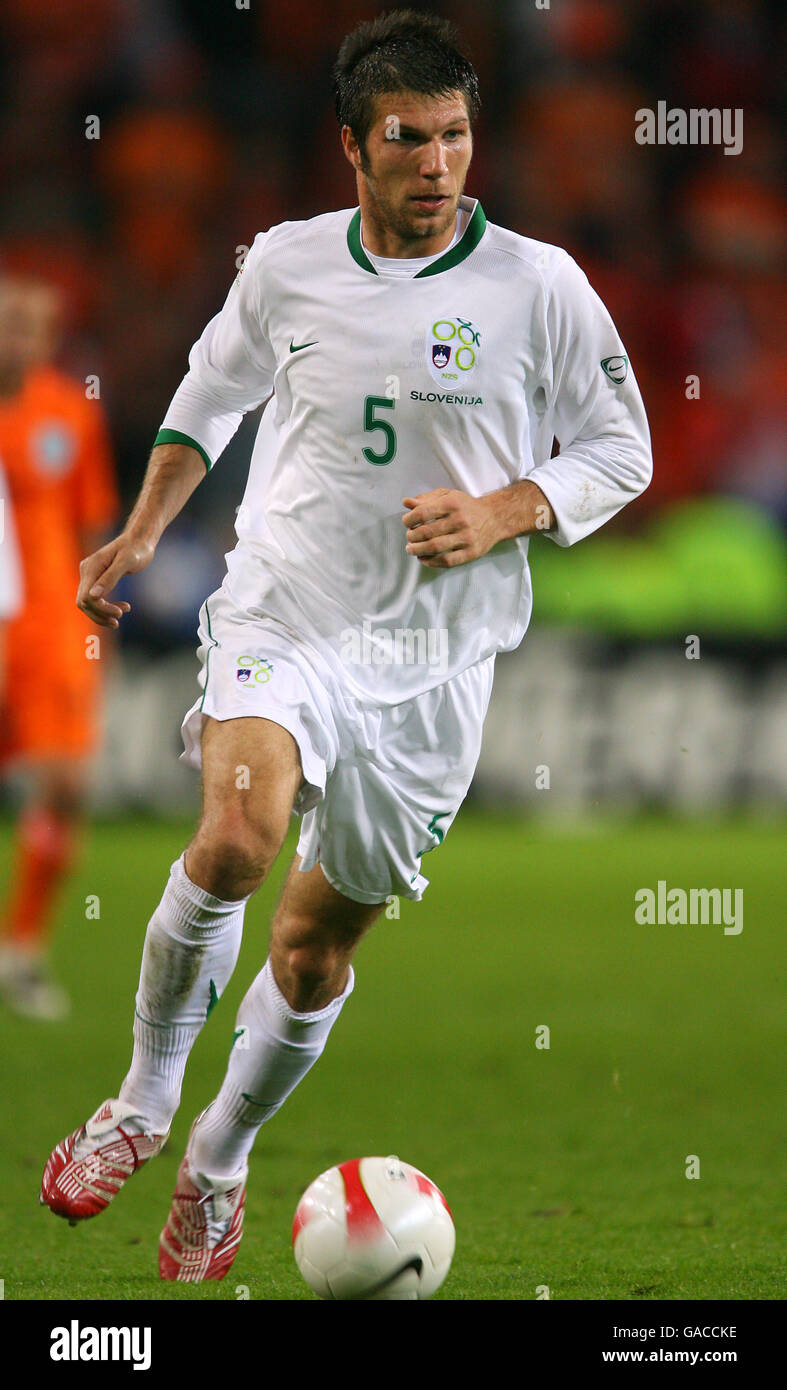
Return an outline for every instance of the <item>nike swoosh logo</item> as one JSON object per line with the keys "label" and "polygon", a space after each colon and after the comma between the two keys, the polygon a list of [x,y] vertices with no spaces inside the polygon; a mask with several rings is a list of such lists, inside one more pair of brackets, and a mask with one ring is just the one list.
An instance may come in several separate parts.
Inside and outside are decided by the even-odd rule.
{"label": "nike swoosh logo", "polygon": [[298,345],[294,345],[292,339],[289,348],[290,353],[294,353],[317,344],[319,340]]}
{"label": "nike swoosh logo", "polygon": [[411,1269],[415,1270],[419,1281],[423,1271],[423,1260],[419,1257],[414,1257],[405,1262],[390,1275],[364,1291],[363,1298],[368,1298],[373,1295],[381,1292],[395,1282],[402,1274]]}
{"label": "nike swoosh logo", "polygon": [[258,1107],[267,1109],[270,1108],[272,1103],[259,1102],[256,1098],[247,1093],[243,1092],[242,1097],[248,1102]]}

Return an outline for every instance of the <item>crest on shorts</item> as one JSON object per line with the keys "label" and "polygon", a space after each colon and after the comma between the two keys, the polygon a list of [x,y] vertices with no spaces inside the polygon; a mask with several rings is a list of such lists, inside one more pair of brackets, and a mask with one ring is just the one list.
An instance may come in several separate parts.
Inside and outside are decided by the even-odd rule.
{"label": "crest on shorts", "polygon": [[249,655],[243,655],[238,658],[236,677],[237,683],[244,685],[263,685],[269,681],[273,673],[273,663],[266,658]]}

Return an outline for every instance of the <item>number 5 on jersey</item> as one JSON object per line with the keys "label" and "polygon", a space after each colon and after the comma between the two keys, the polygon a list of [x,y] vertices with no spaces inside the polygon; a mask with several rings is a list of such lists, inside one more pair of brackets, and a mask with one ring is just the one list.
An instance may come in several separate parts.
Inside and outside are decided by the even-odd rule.
{"label": "number 5 on jersey", "polygon": [[382,432],[384,443],[382,450],[376,450],[368,446],[361,449],[367,461],[374,466],[384,466],[390,463],[396,454],[397,446],[396,432],[389,420],[375,418],[375,412],[380,409],[394,410],[395,400],[387,397],[367,396],[364,402],[364,431],[378,430]]}

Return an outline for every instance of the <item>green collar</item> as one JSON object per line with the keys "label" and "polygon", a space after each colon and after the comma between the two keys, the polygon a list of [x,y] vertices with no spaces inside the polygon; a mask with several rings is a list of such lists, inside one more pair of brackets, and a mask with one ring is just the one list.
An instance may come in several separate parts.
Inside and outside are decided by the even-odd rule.
{"label": "green collar", "polygon": [[[454,267],[466,259],[479,243],[486,228],[487,222],[480,202],[476,201],[475,207],[465,230],[459,241],[436,260],[420,270],[413,278],[423,278],[441,273]],[[348,248],[353,258],[360,267],[371,274],[376,275],[376,270],[364,251],[361,239],[361,213],[359,207],[354,213],[348,226],[347,237]]]}

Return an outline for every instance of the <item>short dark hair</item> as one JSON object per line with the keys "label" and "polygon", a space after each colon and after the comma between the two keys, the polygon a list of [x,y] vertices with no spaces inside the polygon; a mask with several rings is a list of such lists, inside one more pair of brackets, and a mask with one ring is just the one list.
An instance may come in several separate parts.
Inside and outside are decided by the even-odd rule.
{"label": "short dark hair", "polygon": [[477,74],[471,62],[462,50],[456,29],[450,22],[437,16],[406,9],[392,11],[357,25],[343,40],[333,71],[336,112],[340,126],[350,126],[363,154],[374,114],[373,99],[386,92],[410,91],[429,96],[442,96],[456,90],[464,94],[471,128],[477,118],[481,104]]}

